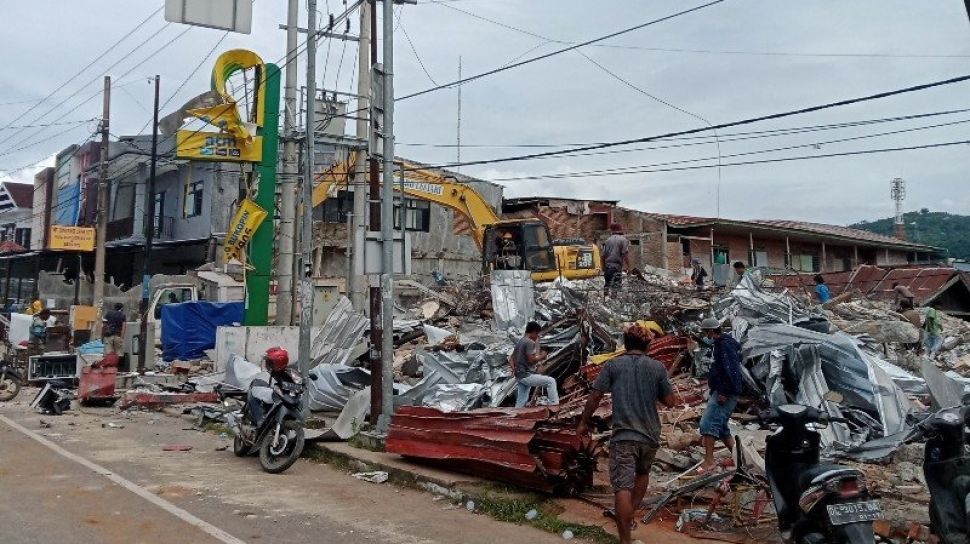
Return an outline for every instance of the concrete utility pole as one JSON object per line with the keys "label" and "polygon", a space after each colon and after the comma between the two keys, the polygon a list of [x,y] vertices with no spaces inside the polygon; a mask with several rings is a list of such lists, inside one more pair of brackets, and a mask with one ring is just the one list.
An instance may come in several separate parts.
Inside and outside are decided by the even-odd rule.
{"label": "concrete utility pole", "polygon": [[111,80],[110,76],[104,76],[103,103],[103,112],[101,124],[101,137],[100,162],[98,188],[98,206],[95,247],[95,265],[93,291],[94,304],[96,311],[96,317],[92,330],[92,337],[96,339],[101,337],[104,306],[105,249],[109,207],[108,158],[109,150],[109,123]]}
{"label": "concrete utility pole", "polygon": [[394,0],[383,0],[383,66],[384,70],[383,107],[384,111],[383,142],[383,175],[381,232],[382,236],[382,272],[381,276],[383,329],[382,342],[382,413],[378,424],[379,430],[386,432],[393,414],[393,257],[394,242],[393,231],[394,140],[393,129],[394,103],[393,80],[393,42]]}
{"label": "concrete utility pole", "polygon": [[296,227],[297,203],[296,193],[298,169],[297,162],[297,145],[295,137],[296,125],[295,121],[298,72],[297,53],[299,6],[299,0],[288,0],[287,9],[285,82],[284,80],[284,141],[282,163],[279,234],[276,272],[277,280],[277,300],[276,325],[289,325],[293,324],[294,272],[294,256],[297,251]]}
{"label": "concrete utility pole", "polygon": [[317,0],[307,0],[308,20],[306,102],[306,147],[302,196],[302,273],[300,295],[301,314],[299,326],[299,366],[302,377],[306,378],[309,373],[314,290],[312,281],[313,209],[312,199],[315,149],[315,131],[317,30],[316,23]]}
{"label": "concrete utility pole", "polygon": [[[352,232],[348,233],[351,247],[351,272],[348,278],[347,292],[355,310],[363,311],[366,303],[365,260],[364,248],[366,243],[368,194],[368,158],[365,152],[359,150],[353,173],[353,205]],[[362,140],[369,139],[369,117],[371,82],[371,58],[370,54],[371,32],[371,14],[372,8],[370,0],[366,0],[361,4],[360,13],[358,68],[356,137]]]}
{"label": "concrete utility pole", "polygon": [[140,374],[144,373],[147,363],[153,362],[154,350],[154,342],[149,342],[148,335],[148,312],[150,297],[150,282],[151,278],[150,265],[155,227],[155,188],[157,161],[158,126],[160,83],[160,78],[157,74],[154,79],[154,101],[150,168],[149,177],[144,197],[144,217],[145,253],[143,257],[143,271],[142,294],[140,313],[141,318],[139,333],[139,352],[137,370]]}
{"label": "concrete utility pole", "polygon": [[905,180],[901,178],[894,178],[891,182],[891,196],[895,204],[895,217],[894,221],[895,231],[895,237],[901,240],[905,240],[905,225],[903,207],[903,202],[906,196]]}

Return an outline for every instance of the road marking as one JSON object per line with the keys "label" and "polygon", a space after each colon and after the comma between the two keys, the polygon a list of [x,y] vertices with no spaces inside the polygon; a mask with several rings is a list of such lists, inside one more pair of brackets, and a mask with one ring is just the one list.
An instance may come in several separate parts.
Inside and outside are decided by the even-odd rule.
{"label": "road marking", "polygon": [[110,480],[189,524],[194,526],[211,536],[226,544],[246,544],[244,541],[174,505],[140,486],[109,470],[85,458],[70,452],[58,445],[0,414],[0,421],[62,456],[83,466],[98,474],[105,476]]}

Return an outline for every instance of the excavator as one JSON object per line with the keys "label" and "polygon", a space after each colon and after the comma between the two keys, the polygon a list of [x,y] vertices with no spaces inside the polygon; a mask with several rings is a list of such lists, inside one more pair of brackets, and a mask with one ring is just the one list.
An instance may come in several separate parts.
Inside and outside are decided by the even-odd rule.
{"label": "excavator", "polygon": [[[404,181],[395,185],[395,190],[403,190],[405,195],[445,206],[465,216],[472,223],[474,240],[482,251],[483,273],[493,270],[530,270],[534,282],[553,281],[560,277],[571,280],[594,277],[601,273],[600,249],[594,244],[554,243],[547,225],[539,219],[501,219],[478,192],[453,178],[444,177],[422,166],[404,161],[402,168],[407,173]],[[334,195],[337,187],[346,183],[354,167],[357,154],[352,154],[348,161],[335,164],[327,171],[317,175],[312,198],[314,208]]]}

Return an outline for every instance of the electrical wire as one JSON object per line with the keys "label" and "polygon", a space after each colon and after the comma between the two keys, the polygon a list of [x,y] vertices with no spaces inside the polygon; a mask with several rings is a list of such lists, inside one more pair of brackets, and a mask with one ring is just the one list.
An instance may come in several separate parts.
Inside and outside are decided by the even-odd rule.
{"label": "electrical wire", "polygon": [[[743,152],[722,156],[726,158],[731,158],[808,148],[814,148],[819,149],[823,146],[835,144],[889,136],[958,125],[970,123],[970,118],[956,121],[876,133],[817,142]],[[534,176],[525,176],[493,179],[492,181],[510,181],[542,179],[555,179],[559,177],[579,177],[585,175],[590,175],[606,173],[615,173],[620,174],[629,171],[638,171],[643,168],[652,168],[660,166],[667,166],[719,160],[719,157],[706,157],[700,158],[671,161],[647,165],[641,165],[586,171],[570,172],[566,174],[554,174]]]}
{"label": "electrical wire", "polygon": [[[160,12],[164,9],[163,5],[149,15],[94,59],[74,74],[63,83],[44,97],[40,99],[32,106],[18,116],[6,125],[0,128],[0,130],[6,129],[21,119],[52,97],[59,91],[68,85],[92,66],[103,58]],[[30,121],[33,123],[37,121]]]}
{"label": "electrical wire", "polygon": [[397,14],[397,22],[407,41],[410,49],[422,70],[431,83],[436,86],[439,85],[430,73],[415,46],[409,34],[403,24],[401,12],[400,9]]}
{"label": "electrical wire", "polygon": [[559,150],[464,162],[459,164],[451,163],[428,168],[452,168],[456,166],[471,166],[523,161],[569,154],[578,152],[589,151],[649,142],[661,139],[700,133],[711,130],[727,128],[811,113],[930,89],[964,82],[970,80],[970,74],[956,77],[855,98],[841,100],[808,107],[717,124],[711,127],[700,127],[686,130],[669,132],[657,135],[601,143]]}
{"label": "electrical wire", "polygon": [[405,100],[447,88],[473,81],[505,71],[523,66],[583,47],[603,41],[682,16],[719,4],[726,0],[713,0],[713,1],[646,22],[596,38],[575,44],[541,55],[523,60],[444,84],[435,86],[424,90],[404,95],[395,100]]}

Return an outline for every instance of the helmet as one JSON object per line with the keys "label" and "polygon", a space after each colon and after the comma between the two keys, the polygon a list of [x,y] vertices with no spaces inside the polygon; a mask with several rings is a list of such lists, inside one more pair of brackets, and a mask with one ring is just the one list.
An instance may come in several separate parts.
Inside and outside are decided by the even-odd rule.
{"label": "helmet", "polygon": [[287,351],[281,347],[273,347],[268,349],[265,356],[266,366],[269,371],[274,372],[280,372],[286,369],[289,364],[289,356]]}
{"label": "helmet", "polygon": [[703,319],[699,327],[703,330],[720,330],[721,326],[720,322],[714,318],[710,317]]}

